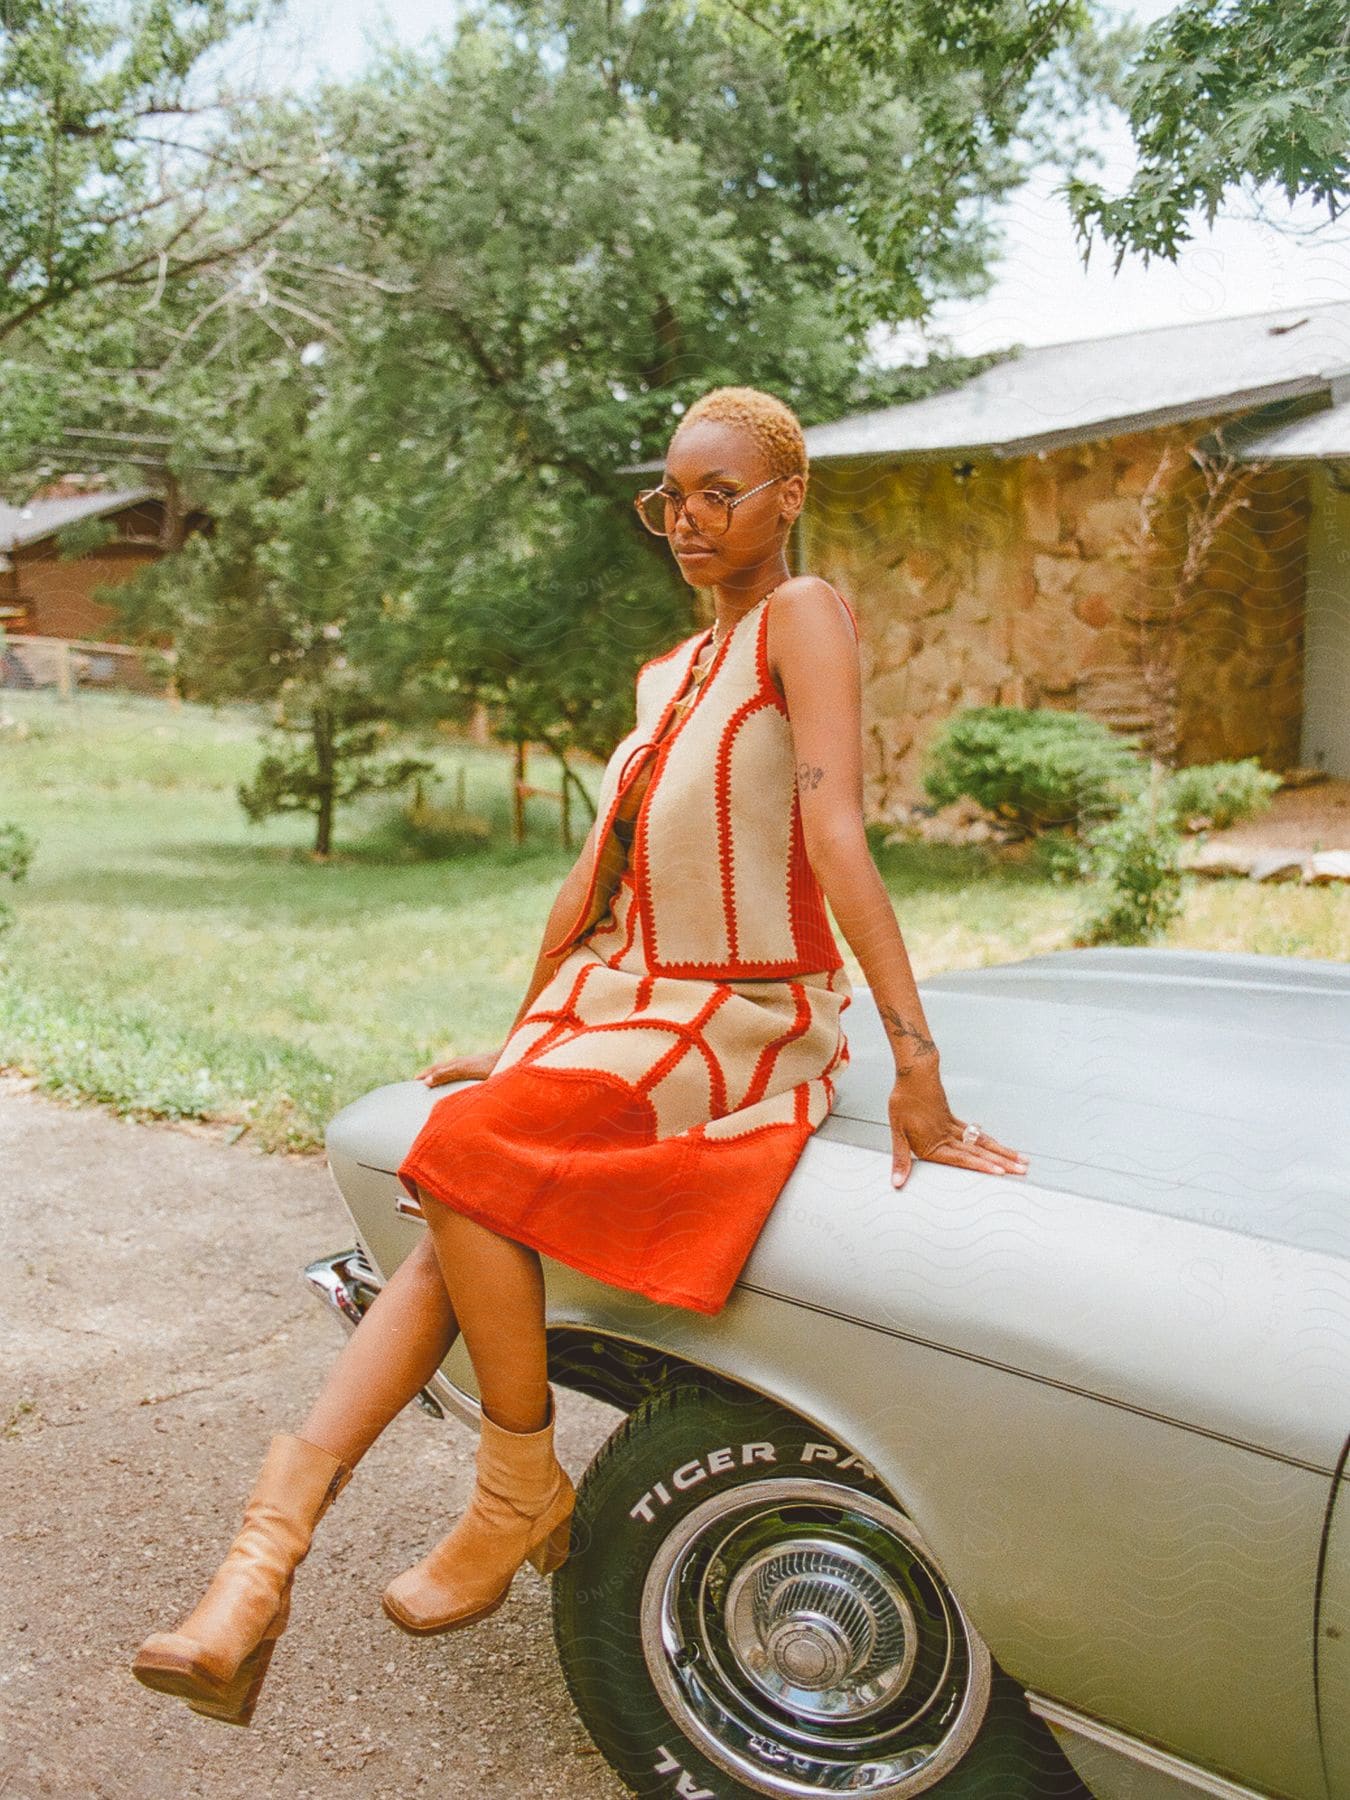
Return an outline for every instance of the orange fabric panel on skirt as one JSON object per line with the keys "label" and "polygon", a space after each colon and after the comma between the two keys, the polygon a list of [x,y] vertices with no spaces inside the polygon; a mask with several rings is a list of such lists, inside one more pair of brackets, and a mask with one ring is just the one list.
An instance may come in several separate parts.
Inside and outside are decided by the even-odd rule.
{"label": "orange fabric panel on skirt", "polygon": [[415,1184],[466,1216],[606,1283],[705,1314],[719,1312],[811,1130],[806,1120],[766,1125],[746,1136],[716,1143],[695,1133],[657,1139],[650,1104],[613,1077],[544,1070],[523,1063],[439,1100],[398,1174],[411,1195]]}

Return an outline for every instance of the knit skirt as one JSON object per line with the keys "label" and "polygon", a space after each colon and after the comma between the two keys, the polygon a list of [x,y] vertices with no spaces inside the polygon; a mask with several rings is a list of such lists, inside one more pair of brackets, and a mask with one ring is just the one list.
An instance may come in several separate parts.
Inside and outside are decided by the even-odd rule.
{"label": "knit skirt", "polygon": [[849,1059],[840,1019],[853,994],[845,969],[763,980],[679,979],[646,972],[627,914],[633,891],[625,874],[615,911],[569,952],[512,1032],[490,1076],[438,1099],[396,1173],[412,1198],[418,1189],[488,1228],[609,1285],[704,1314],[720,1312],[806,1142],[834,1104],[833,1073]]}

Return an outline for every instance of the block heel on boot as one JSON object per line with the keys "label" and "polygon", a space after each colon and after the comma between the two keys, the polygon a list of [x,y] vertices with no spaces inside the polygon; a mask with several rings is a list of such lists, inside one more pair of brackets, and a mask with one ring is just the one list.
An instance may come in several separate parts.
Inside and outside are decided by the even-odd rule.
{"label": "block heel on boot", "polygon": [[382,1599],[383,1612],[403,1630],[419,1637],[456,1630],[483,1620],[499,1609],[521,1564],[528,1559],[543,1576],[558,1568],[568,1554],[576,1491],[565,1469],[557,1461],[553,1451],[554,1401],[550,1387],[546,1424],[534,1433],[508,1431],[483,1414],[477,1458],[477,1479],[468,1507],[453,1531],[416,1564],[388,1585]]}
{"label": "block heel on boot", "polygon": [[215,1701],[190,1694],[183,1695],[190,1710],[221,1722],[241,1726],[250,1725],[279,1634],[263,1640],[242,1662],[234,1681]]}
{"label": "block heel on boot", "polygon": [[567,1516],[547,1537],[529,1551],[528,1559],[541,1576],[547,1576],[561,1566],[569,1554],[572,1523],[572,1513],[570,1509]]}

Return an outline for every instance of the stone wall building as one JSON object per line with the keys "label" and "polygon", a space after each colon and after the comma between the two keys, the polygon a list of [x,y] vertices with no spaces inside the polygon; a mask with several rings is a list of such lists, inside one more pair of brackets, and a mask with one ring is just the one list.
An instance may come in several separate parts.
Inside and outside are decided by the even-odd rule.
{"label": "stone wall building", "polygon": [[946,393],[807,429],[812,481],[794,544],[794,566],[826,576],[848,596],[862,623],[868,816],[924,799],[919,774],[936,728],[958,708],[999,704],[1090,712],[1177,765],[1251,756],[1277,771],[1303,764],[1350,776],[1350,543],[1337,463],[1324,449],[1306,450],[1311,422],[1341,417],[1342,371],[1350,370],[1350,305],[1339,303],[1026,350]]}
{"label": "stone wall building", "polygon": [[1195,430],[1176,426],[1153,432],[1133,432],[1017,459],[904,464],[865,473],[829,463],[815,466],[815,503],[804,525],[801,566],[824,574],[859,604],[866,619],[864,676],[875,784],[898,798],[916,799],[923,748],[941,720],[959,707],[996,704],[1083,710],[1151,745],[1170,730],[1180,764],[1257,755],[1266,766],[1284,768],[1299,762],[1303,695],[1302,640],[1308,498],[1304,471],[1242,469],[1241,506],[1222,522],[1188,590],[1181,583],[1187,508],[1199,504],[1201,484],[1187,468]]}

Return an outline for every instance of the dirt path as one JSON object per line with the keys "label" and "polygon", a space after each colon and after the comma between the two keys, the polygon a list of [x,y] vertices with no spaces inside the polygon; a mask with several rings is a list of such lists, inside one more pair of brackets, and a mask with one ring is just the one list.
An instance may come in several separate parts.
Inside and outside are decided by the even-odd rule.
{"label": "dirt path", "polygon": [[[382,1586],[454,1523],[472,1487],[474,1434],[408,1407],[382,1436],[321,1526],[297,1580],[293,1613],[250,1730],[217,1725],[138,1685],[125,1665],[146,1632],[172,1627],[194,1601],[229,1543],[271,1432],[293,1428],[343,1338],[298,1278],[304,1263],[354,1240],[322,1159],[267,1157],[201,1130],[128,1124],[97,1108],[67,1108],[0,1077],[0,1217],[6,1249],[5,1303],[0,1321],[0,1521],[6,1574],[0,1598],[0,1800],[328,1800],[346,1790],[374,1800],[420,1796],[621,1800],[626,1791],[594,1752],[567,1695],[551,1644],[547,1583],[523,1567],[504,1608],[471,1631],[423,1643],[401,1634],[378,1608]],[[562,1390],[558,1452],[576,1478],[617,1421],[617,1412]]]}

